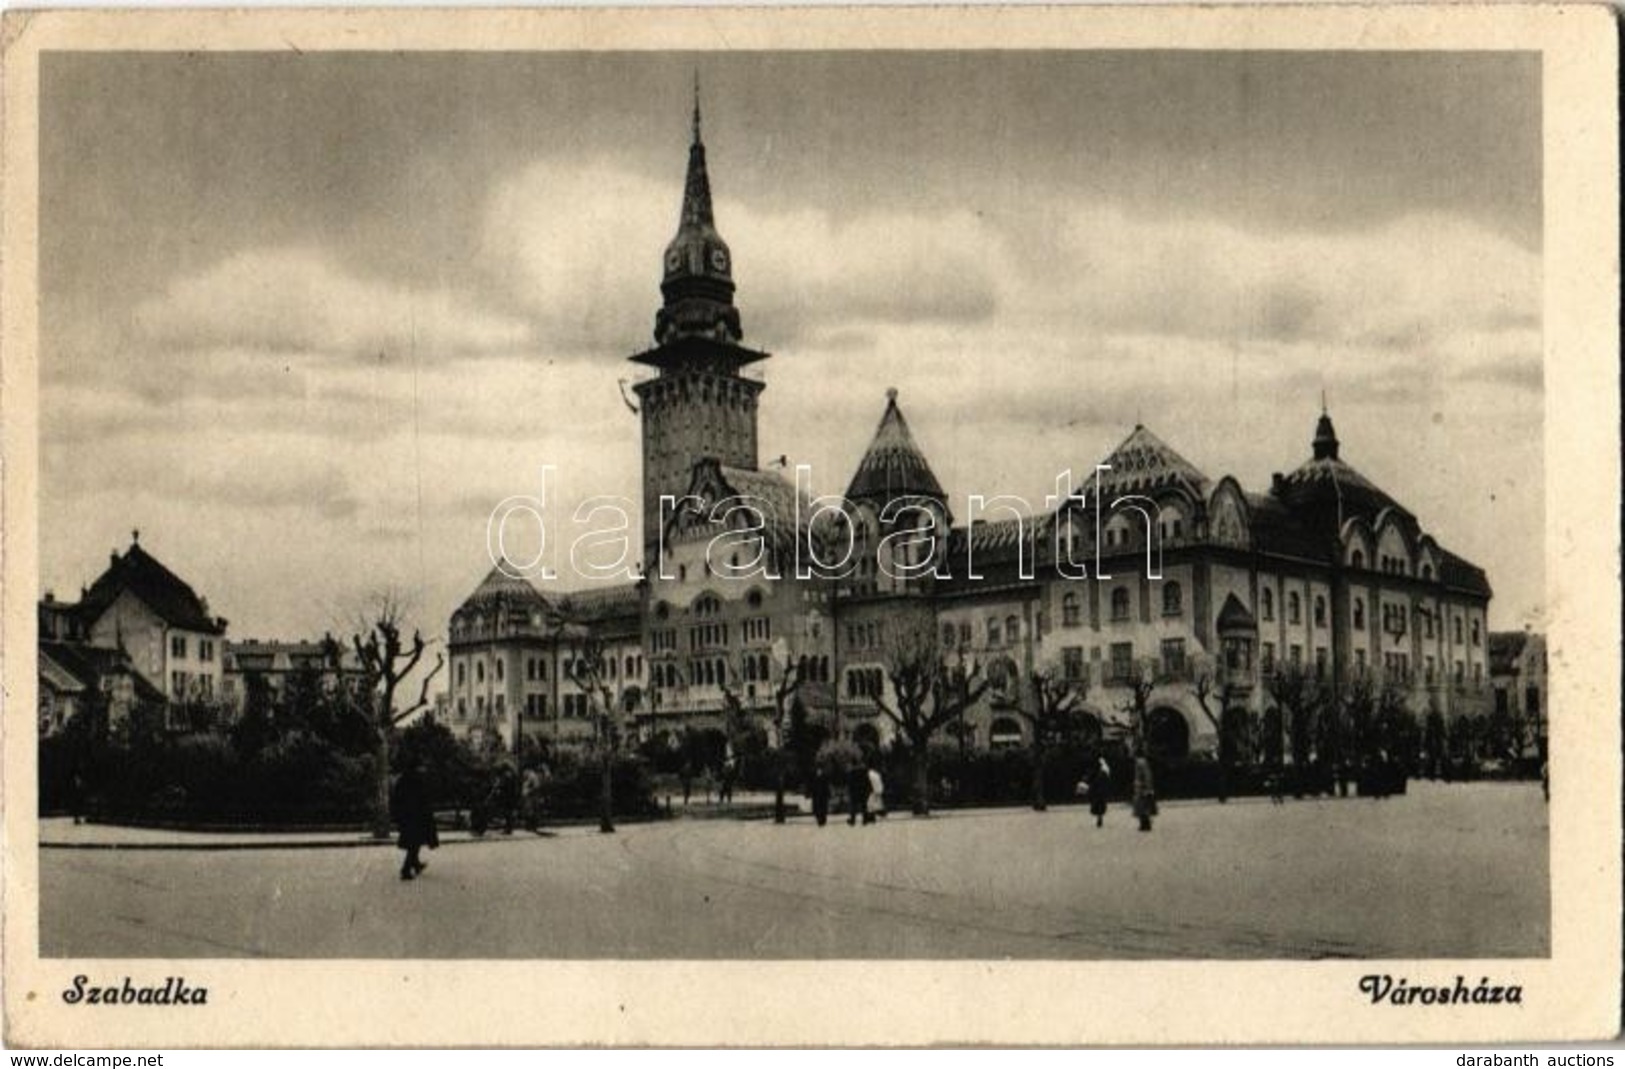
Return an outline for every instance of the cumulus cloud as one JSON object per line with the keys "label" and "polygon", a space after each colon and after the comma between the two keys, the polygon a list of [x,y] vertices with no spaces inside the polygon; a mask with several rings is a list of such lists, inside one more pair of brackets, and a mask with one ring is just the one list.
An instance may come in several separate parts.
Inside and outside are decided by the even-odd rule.
{"label": "cumulus cloud", "polygon": [[[996,310],[999,289],[987,258],[1001,238],[966,211],[938,215],[862,214],[844,220],[825,210],[765,210],[724,196],[714,202],[718,227],[734,251],[733,270],[747,335],[778,347],[871,323],[974,322],[988,320]],[[676,230],[681,190],[672,182],[657,182],[605,164],[576,166],[544,161],[498,184],[487,206],[479,249],[483,273],[536,322],[538,334],[563,348],[610,350],[645,343],[659,302],[660,252]]]}
{"label": "cumulus cloud", "polygon": [[184,349],[232,347],[274,351],[311,352],[354,358],[414,352],[431,359],[512,349],[530,340],[528,325],[518,319],[484,310],[465,297],[445,289],[413,290],[359,276],[343,267],[328,252],[313,248],[262,248],[235,253],[200,274],[174,280],[162,296],[142,303],[134,311],[138,334],[154,344]]}

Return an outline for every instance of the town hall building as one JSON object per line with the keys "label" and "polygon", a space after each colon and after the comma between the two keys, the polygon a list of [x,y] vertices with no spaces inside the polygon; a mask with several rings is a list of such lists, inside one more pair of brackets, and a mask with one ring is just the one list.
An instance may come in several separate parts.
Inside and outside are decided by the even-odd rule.
{"label": "town hall building", "polygon": [[[1488,582],[1481,569],[1442,547],[1417,516],[1352,466],[1326,409],[1314,418],[1306,457],[1258,491],[1201,470],[1149,427],[1135,425],[1078,494],[1047,513],[961,525],[893,390],[839,508],[819,510],[782,471],[759,463],[758,407],[770,354],[747,346],[728,246],[716,226],[697,103],[678,229],[666,248],[652,347],[630,357],[646,374],[634,387],[642,428],[642,579],[558,596],[494,568],[450,619],[451,726],[511,747],[526,733],[566,742],[591,736],[593,710],[569,666],[589,646],[601,660],[597,676],[614,693],[613,714],[642,736],[720,725],[729,706],[771,720],[785,696],[836,735],[875,745],[894,734],[876,701],[892,697],[888,662],[898,630],[928,628],[941,655],[986,672],[998,681],[966,715],[962,735],[974,747],[1024,746],[1030,729],[1021,713],[1035,672],[1077,689],[1086,716],[1118,724],[1135,688],[1148,687],[1145,730],[1156,753],[1169,760],[1216,748],[1216,717],[1262,717],[1274,704],[1272,681],[1285,672],[1315,681],[1336,694],[1363,683],[1395,693],[1413,715],[1481,713],[1489,703]],[[806,570],[805,561],[838,561],[851,549],[850,567]]]}

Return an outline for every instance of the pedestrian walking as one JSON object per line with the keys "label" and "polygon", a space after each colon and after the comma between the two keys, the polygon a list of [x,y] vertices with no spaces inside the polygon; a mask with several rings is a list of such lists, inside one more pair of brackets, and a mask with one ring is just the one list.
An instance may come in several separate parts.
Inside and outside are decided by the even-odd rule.
{"label": "pedestrian walking", "polygon": [[809,787],[809,796],[816,823],[819,827],[825,826],[829,811],[831,790],[828,776],[822,766],[815,766]]}
{"label": "pedestrian walking", "polygon": [[861,763],[854,763],[847,771],[847,797],[848,825],[855,825],[865,811],[869,789],[869,781],[866,767]]}
{"label": "pedestrian walking", "polygon": [[524,774],[521,787],[521,812],[524,825],[529,831],[538,832],[543,801],[543,790],[546,777],[545,767],[530,766]]}
{"label": "pedestrian walking", "polygon": [[419,855],[422,848],[436,849],[439,843],[432,802],[427,784],[417,761],[409,758],[391,793],[391,813],[398,830],[398,848],[405,852],[399,876],[403,880],[414,880],[428,865]]}
{"label": "pedestrian walking", "polygon": [[1107,811],[1111,786],[1111,769],[1105,758],[1100,756],[1091,770],[1087,782],[1087,791],[1090,808],[1097,828],[1103,827],[1103,819]]}
{"label": "pedestrian walking", "polygon": [[1142,752],[1135,756],[1133,788],[1133,811],[1139,822],[1139,831],[1150,832],[1152,828],[1152,818],[1157,813],[1153,773],[1149,760]]}
{"label": "pedestrian walking", "polygon": [[863,821],[865,825],[874,823],[877,815],[884,815],[884,782],[876,763],[871,762],[867,770],[866,777],[868,787],[865,798]]}
{"label": "pedestrian walking", "polygon": [[488,792],[488,808],[493,815],[502,817],[504,835],[511,835],[514,829],[520,794],[518,775],[511,763],[504,761],[493,770]]}

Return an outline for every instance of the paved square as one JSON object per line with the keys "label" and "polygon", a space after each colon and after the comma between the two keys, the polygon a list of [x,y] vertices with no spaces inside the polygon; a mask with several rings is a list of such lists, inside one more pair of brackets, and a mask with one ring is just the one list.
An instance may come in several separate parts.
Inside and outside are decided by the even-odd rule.
{"label": "paved square", "polygon": [[1149,835],[1138,833],[1125,807],[1115,807],[1101,831],[1077,808],[946,813],[922,821],[898,814],[870,828],[709,820],[627,826],[612,837],[572,828],[550,838],[519,836],[444,847],[421,880],[401,883],[394,848],[235,850],[41,850],[41,952],[50,957],[761,958],[1240,958],[1545,956],[1549,951],[1548,831],[1540,790],[1528,784],[1420,785],[1393,799],[1172,804]]}

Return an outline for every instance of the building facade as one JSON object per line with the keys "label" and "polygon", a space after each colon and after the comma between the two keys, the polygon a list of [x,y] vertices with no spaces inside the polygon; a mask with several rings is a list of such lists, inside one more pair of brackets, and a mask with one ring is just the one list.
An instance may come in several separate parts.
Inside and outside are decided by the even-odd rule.
{"label": "building facade", "polygon": [[113,722],[123,719],[136,704],[163,706],[172,711],[171,726],[182,727],[187,721],[176,712],[184,705],[213,705],[224,700],[226,619],[209,614],[208,602],[140,545],[137,531],[125,553],[111,553],[108,568],[72,602],[63,602],[47,591],[39,606],[41,728],[59,729],[97,691],[106,698]]}

